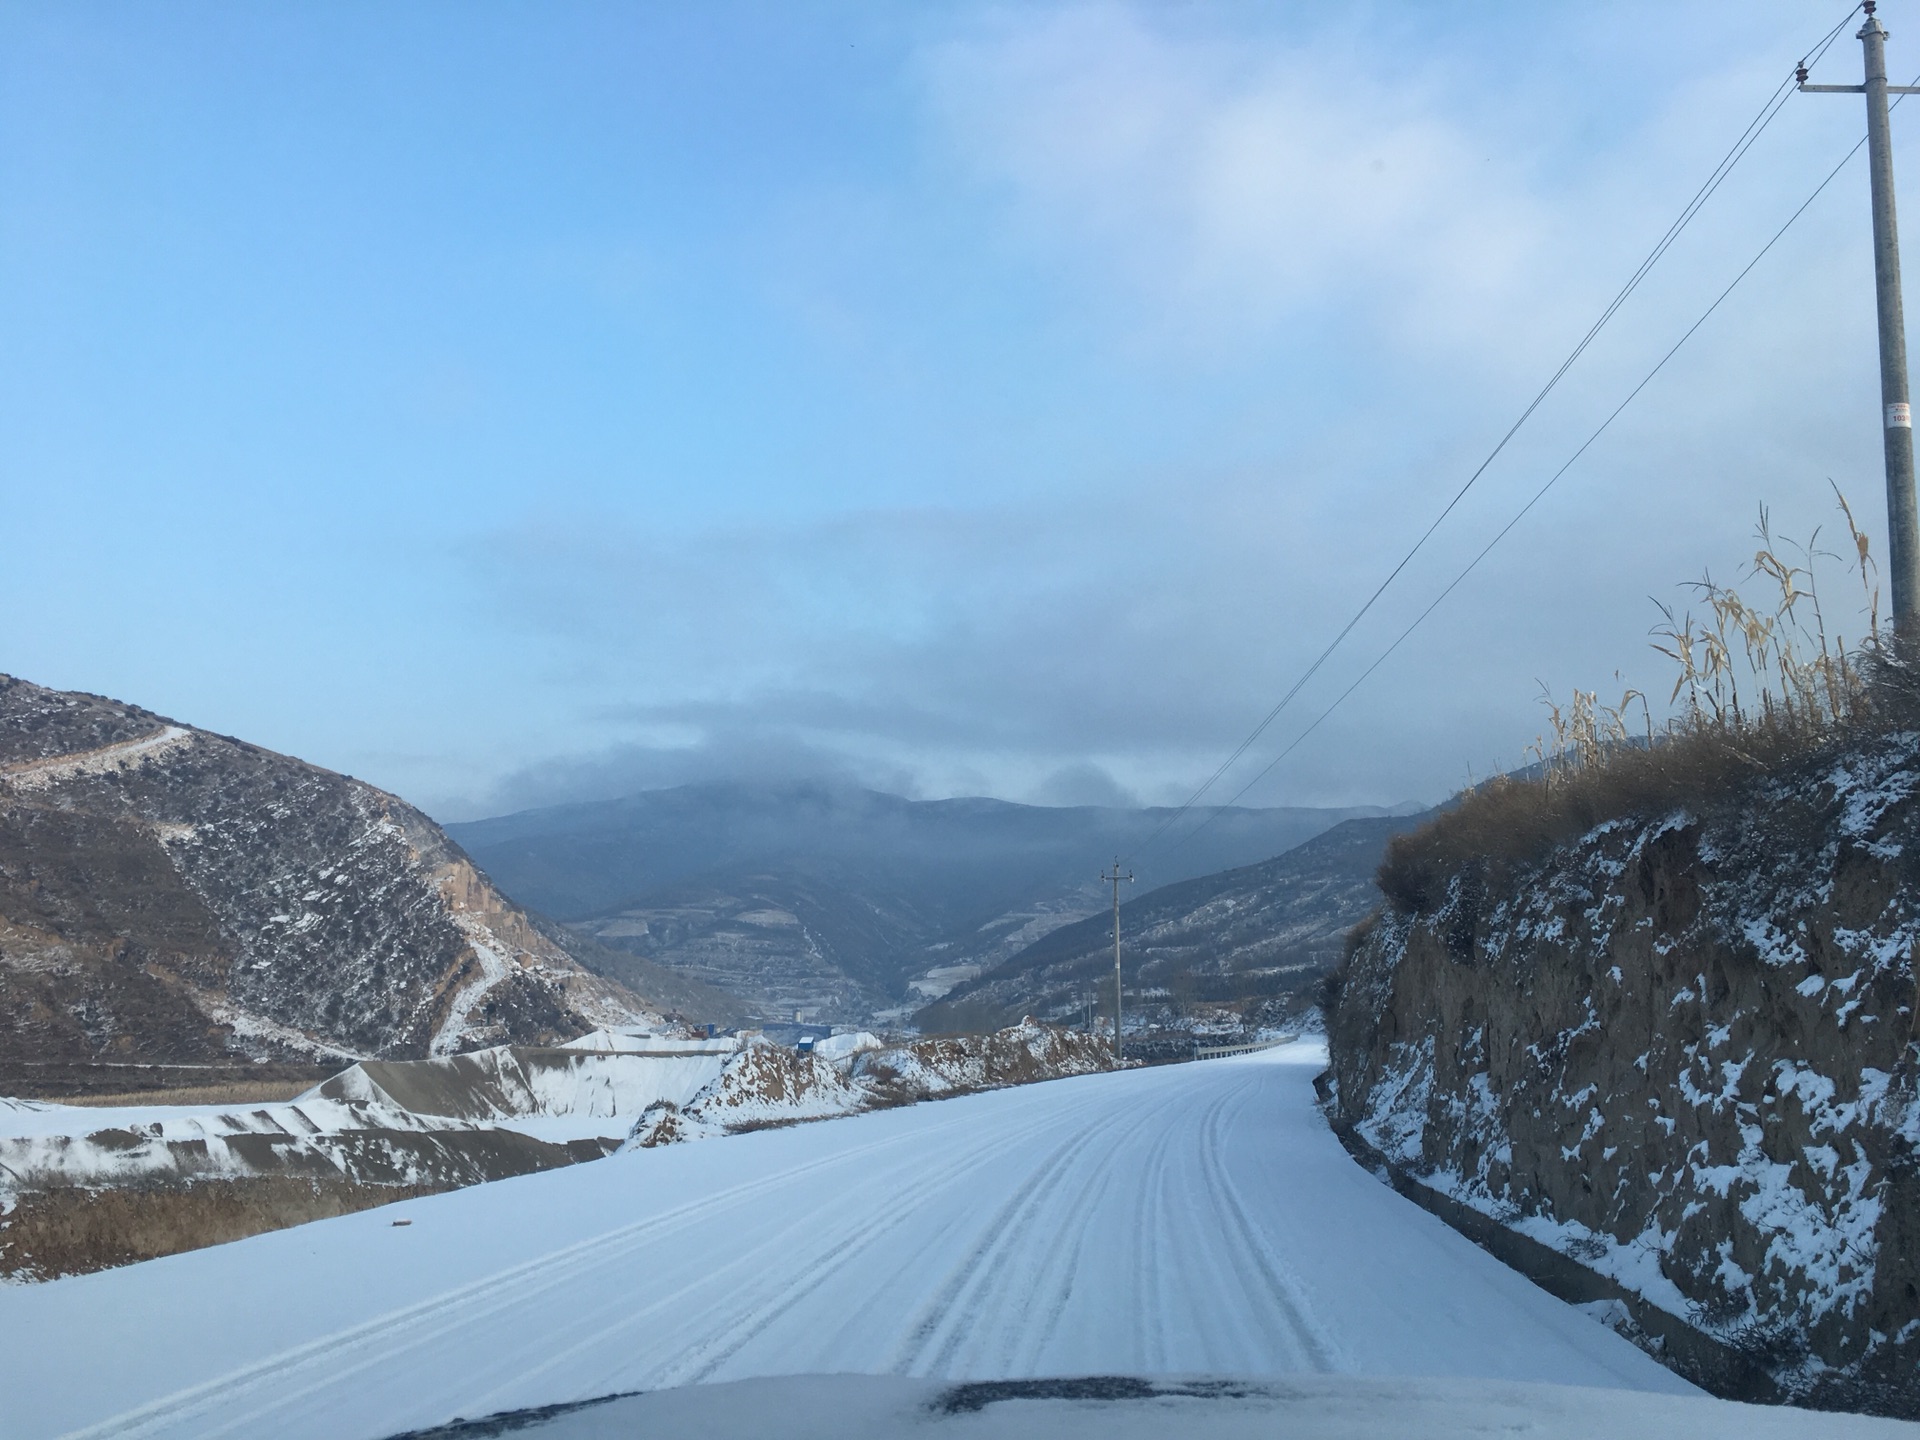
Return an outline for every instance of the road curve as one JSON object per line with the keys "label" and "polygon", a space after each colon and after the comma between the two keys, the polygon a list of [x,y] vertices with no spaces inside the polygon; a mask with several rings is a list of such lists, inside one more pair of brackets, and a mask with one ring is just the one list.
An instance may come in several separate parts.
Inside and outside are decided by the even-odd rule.
{"label": "road curve", "polygon": [[1479,1377],[1680,1392],[1690,1388],[1587,1316],[1555,1301],[1368,1175],[1342,1152],[1310,1105],[1319,1051],[1297,1046],[1247,1057],[1060,1081],[841,1120],[657,1150],[471,1189],[87,1277],[0,1292],[0,1435],[377,1437],[454,1418],[622,1391],[780,1374],[851,1372],[966,1379],[1098,1373],[1351,1374]]}

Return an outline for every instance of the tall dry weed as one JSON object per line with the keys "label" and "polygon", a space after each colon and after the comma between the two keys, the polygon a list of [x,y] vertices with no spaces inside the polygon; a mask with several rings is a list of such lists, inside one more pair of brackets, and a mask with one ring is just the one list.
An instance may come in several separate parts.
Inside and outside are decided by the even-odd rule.
{"label": "tall dry weed", "polygon": [[[1878,576],[1868,540],[1836,486],[1835,495],[1851,541],[1847,557],[1820,550],[1818,531],[1803,544],[1776,537],[1767,510],[1761,509],[1749,579],[1761,582],[1757,601],[1707,576],[1691,585],[1695,606],[1680,612],[1662,603],[1652,645],[1678,671],[1668,699],[1669,719],[1656,724],[1646,693],[1627,686],[1616,705],[1602,704],[1598,691],[1575,691],[1564,705],[1542,686],[1550,727],[1532,747],[1536,762],[1524,776],[1500,776],[1471,788],[1429,826],[1392,840],[1378,882],[1394,907],[1414,913],[1438,902],[1452,877],[1471,864],[1499,865],[1531,860],[1613,818],[1714,807],[1749,780],[1806,755],[1852,728],[1911,723],[1920,717],[1920,659],[1881,629]],[[1820,560],[1845,561],[1862,588],[1863,635],[1853,647],[1830,623],[1815,571]]]}

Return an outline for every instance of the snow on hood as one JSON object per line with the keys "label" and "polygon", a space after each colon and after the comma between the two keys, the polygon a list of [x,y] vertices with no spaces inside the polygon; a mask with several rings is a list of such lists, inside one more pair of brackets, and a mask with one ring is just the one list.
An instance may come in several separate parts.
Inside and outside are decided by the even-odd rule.
{"label": "snow on hood", "polygon": [[1707,1397],[1485,1378],[1312,1375],[1247,1377],[1114,1375],[970,1381],[886,1375],[808,1375],[739,1380],[604,1397],[493,1418],[538,1440],[592,1440],[611,1435],[692,1435],[728,1440],[779,1434],[789,1440],[886,1440],[909,1434],[929,1439],[1046,1436],[1053,1440],[1145,1440],[1177,1434],[1190,1440],[1240,1440],[1253,1435],[1338,1440],[1359,1436],[1418,1436],[1425,1440],[1478,1440],[1492,1434],[1532,1434],[1586,1440],[1661,1434],[1706,1440],[1893,1440],[1912,1428],[1900,1421],[1733,1403]]}

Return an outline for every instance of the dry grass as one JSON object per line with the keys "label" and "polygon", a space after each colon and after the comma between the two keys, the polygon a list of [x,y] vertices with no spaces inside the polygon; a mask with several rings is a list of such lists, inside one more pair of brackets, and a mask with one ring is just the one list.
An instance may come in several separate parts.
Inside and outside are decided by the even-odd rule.
{"label": "dry grass", "polygon": [[175,1087],[108,1094],[92,1094],[60,1097],[56,1103],[90,1107],[217,1105],[245,1105],[279,1103],[291,1100],[311,1088],[315,1082],[302,1081],[244,1083],[239,1082],[200,1086]]}
{"label": "dry grass", "polygon": [[90,1272],[244,1238],[248,1236],[439,1192],[450,1187],[440,1184],[380,1186],[339,1179],[269,1176],[151,1184],[132,1188],[90,1189],[76,1186],[26,1193],[0,1221],[0,1280],[32,1281]]}
{"label": "dry grass", "polygon": [[1461,796],[1457,804],[1420,830],[1393,838],[1377,879],[1388,901],[1403,913],[1420,913],[1439,903],[1452,876],[1473,861],[1496,867],[1535,860],[1610,820],[1634,816],[1653,818],[1681,807],[1700,812],[1723,803],[1747,783],[1809,753],[1806,737],[1778,731],[1741,737],[1704,729],[1665,737],[1651,748],[1622,747],[1601,763],[1542,778],[1498,777]]}
{"label": "dry grass", "polygon": [[1663,608],[1653,647],[1680,671],[1669,699],[1679,713],[1657,729],[1644,693],[1627,688],[1618,706],[1602,706],[1595,691],[1577,691],[1565,706],[1546,695],[1552,734],[1536,741],[1533,775],[1502,776],[1468,790],[1429,826],[1393,839],[1377,879],[1388,901],[1404,914],[1425,911],[1440,902],[1451,879],[1471,864],[1496,868],[1535,860],[1611,819],[1655,818],[1681,807],[1699,813],[1726,803],[1751,784],[1854,734],[1920,723],[1920,651],[1879,631],[1877,583],[1867,541],[1839,496],[1852,543],[1850,561],[1866,596],[1867,640],[1854,650],[1829,627],[1814,575],[1818,536],[1799,546],[1776,541],[1762,510],[1752,574],[1778,594],[1770,608],[1749,605],[1735,589],[1707,578],[1692,587],[1705,606],[1704,619]]}

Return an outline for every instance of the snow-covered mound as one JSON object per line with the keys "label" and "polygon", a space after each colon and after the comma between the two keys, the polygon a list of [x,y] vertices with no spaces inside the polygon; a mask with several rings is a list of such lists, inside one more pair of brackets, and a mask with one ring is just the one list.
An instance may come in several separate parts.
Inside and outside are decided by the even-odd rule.
{"label": "snow-covered mound", "polygon": [[796,1051],[756,1037],[729,1060],[711,1082],[685,1101],[662,1096],[634,1128],[628,1143],[640,1148],[823,1118],[1027,1082],[1095,1072],[1109,1067],[1112,1052],[1103,1039],[1029,1020],[991,1035],[943,1037],[889,1046],[865,1032],[818,1041],[811,1052]]}
{"label": "snow-covered mound", "polygon": [[843,1060],[866,1051],[886,1049],[886,1043],[874,1034],[864,1031],[831,1035],[820,1039],[814,1043],[813,1053],[831,1060]]}
{"label": "snow-covered mound", "polygon": [[300,1173],[372,1184],[466,1184],[565,1163],[567,1156],[524,1143],[527,1136],[550,1147],[605,1140],[571,1158],[595,1158],[620,1140],[651,1104],[685,1104],[719,1078],[736,1041],[665,1041],[659,1051],[584,1051],[504,1046],[460,1056],[409,1062],[362,1061],[290,1102],[259,1105],[84,1107],[0,1098],[0,1206],[27,1192],[72,1186],[100,1187]]}
{"label": "snow-covered mound", "polygon": [[659,1035],[648,1029],[631,1027],[597,1029],[576,1039],[562,1043],[557,1048],[569,1050],[646,1054],[688,1053],[693,1054],[727,1053],[738,1047],[739,1041],[729,1038],[691,1039]]}
{"label": "snow-covered mound", "polygon": [[1112,1050],[1106,1037],[1040,1023],[1029,1017],[1017,1025],[989,1034],[929,1038],[863,1057],[857,1064],[862,1073],[912,1098],[930,1098],[1103,1070],[1112,1064]]}
{"label": "snow-covered mound", "polygon": [[1426,1440],[1481,1440],[1490,1435],[1539,1436],[1559,1440],[1621,1440],[1648,1435],[1685,1436],[1692,1440],[1911,1440],[1919,1427],[1896,1421],[1744,1405],[1705,1398],[1556,1385],[1445,1379],[1380,1379],[1340,1376],[1234,1378],[1102,1376],[961,1383],[895,1376],[801,1375],[621,1395],[467,1422],[470,1427],[434,1435],[526,1434],[541,1440],[608,1440],[612,1437],[686,1435],[711,1440],[892,1440],[906,1434],[936,1440],[1162,1440],[1175,1434],[1186,1440],[1380,1440],[1387,1436]]}
{"label": "snow-covered mound", "polygon": [[336,1075],[307,1094],[311,1097],[397,1108],[414,1115],[481,1123],[507,1123],[537,1117],[597,1120],[625,1117],[628,1123],[658,1101],[684,1104],[717,1078],[738,1044],[731,1040],[703,1042],[651,1040],[648,1049],[499,1047],[426,1061],[400,1062],[364,1061]]}

